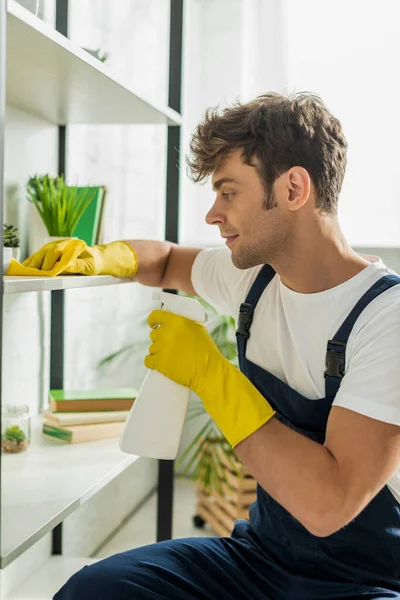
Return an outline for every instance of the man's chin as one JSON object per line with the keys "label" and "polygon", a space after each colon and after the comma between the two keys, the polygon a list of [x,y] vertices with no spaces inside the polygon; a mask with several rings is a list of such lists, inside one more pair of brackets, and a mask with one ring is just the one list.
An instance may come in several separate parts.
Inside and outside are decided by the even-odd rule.
{"label": "man's chin", "polygon": [[249,267],[248,261],[244,260],[243,257],[236,255],[231,249],[231,258],[233,265],[237,268],[241,270],[244,270],[250,268],[251,264]]}
{"label": "man's chin", "polygon": [[245,256],[239,254],[231,250],[231,259],[233,264],[237,269],[244,270],[255,267],[260,265],[265,264],[261,259],[255,257]]}

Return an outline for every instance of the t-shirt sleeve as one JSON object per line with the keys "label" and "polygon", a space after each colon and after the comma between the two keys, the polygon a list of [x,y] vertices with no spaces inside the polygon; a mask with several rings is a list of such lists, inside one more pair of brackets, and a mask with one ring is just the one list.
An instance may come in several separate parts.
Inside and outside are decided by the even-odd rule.
{"label": "t-shirt sleeve", "polygon": [[231,252],[227,247],[204,249],[196,256],[192,269],[191,277],[193,286],[198,296],[202,298],[217,310],[219,313],[237,318],[240,304],[245,301],[247,292],[261,267],[257,267],[244,270],[240,270],[233,265],[231,258]]}
{"label": "t-shirt sleeve", "polygon": [[[384,422],[400,425],[400,297],[399,290],[392,289],[382,295],[375,303],[382,299],[381,309],[372,311],[372,305],[368,306],[361,315],[362,323],[354,334],[354,338],[349,340],[345,374],[333,405],[343,407]],[[388,299],[382,298],[388,293]]]}

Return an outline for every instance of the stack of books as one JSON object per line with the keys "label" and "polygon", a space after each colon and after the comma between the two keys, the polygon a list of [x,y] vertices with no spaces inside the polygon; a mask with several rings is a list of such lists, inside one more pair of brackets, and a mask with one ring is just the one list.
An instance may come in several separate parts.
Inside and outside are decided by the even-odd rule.
{"label": "stack of books", "polygon": [[49,390],[49,410],[43,413],[43,435],[70,443],[77,443],[115,437],[120,436],[130,409],[137,395],[137,390],[132,388],[122,389],[80,390]]}

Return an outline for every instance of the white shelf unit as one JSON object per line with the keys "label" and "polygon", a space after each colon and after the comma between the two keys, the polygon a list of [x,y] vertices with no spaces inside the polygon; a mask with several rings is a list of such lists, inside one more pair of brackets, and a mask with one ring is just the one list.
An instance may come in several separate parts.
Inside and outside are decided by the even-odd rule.
{"label": "white shelf unit", "polygon": [[[148,101],[114,74],[111,69],[22,7],[14,0],[0,0],[0,201],[3,190],[4,103],[57,125],[84,124],[160,124],[166,126],[180,126],[181,115],[167,106]],[[138,457],[123,454],[118,447],[118,438],[72,445],[50,440],[41,436],[41,419],[37,418],[34,423],[31,446],[26,453],[1,456],[1,553],[0,575],[17,564],[16,558],[23,559],[27,550],[51,531],[69,515],[136,461]],[[11,594],[10,600],[33,598],[47,600],[73,573],[91,559],[52,556],[46,564]],[[11,294],[48,291],[57,293],[67,289],[101,286],[132,282],[130,278],[67,276],[53,278],[35,277],[3,277],[3,294]],[[180,74],[180,65],[173,78],[170,71],[170,95],[174,90],[172,105],[179,106],[177,99],[180,89],[176,76]],[[169,140],[169,148],[175,149],[179,142],[179,134]],[[174,42],[172,64],[181,51]],[[178,11],[180,19],[183,13],[181,7]],[[171,186],[178,188],[175,179]]]}
{"label": "white shelf unit", "polygon": [[4,294],[12,294],[61,290],[94,287],[114,285],[134,282],[134,278],[120,278],[109,276],[82,276],[66,275],[68,276],[46,277],[3,276]]}
{"label": "white shelf unit", "polygon": [[119,439],[115,438],[77,444],[70,444],[56,440],[49,439],[41,434],[42,418],[39,416],[33,420],[31,445],[27,451],[19,454],[2,455],[2,495],[1,518],[2,529],[1,568],[4,568],[46,534],[138,459],[139,457],[122,453],[119,447]]}
{"label": "white shelf unit", "polygon": [[109,67],[69,40],[25,9],[14,0],[8,0],[7,17],[7,75],[6,103],[58,125],[75,124],[155,124],[178,125],[182,122],[180,115],[168,107],[157,106],[136,93],[113,75]]}

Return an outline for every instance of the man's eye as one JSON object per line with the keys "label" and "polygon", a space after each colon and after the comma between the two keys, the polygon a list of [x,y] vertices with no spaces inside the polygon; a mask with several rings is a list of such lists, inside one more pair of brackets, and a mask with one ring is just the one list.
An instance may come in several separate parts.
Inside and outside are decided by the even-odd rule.
{"label": "man's eye", "polygon": [[221,194],[223,195],[222,196],[228,200],[234,195],[232,191],[232,193],[226,192],[225,192]]}

